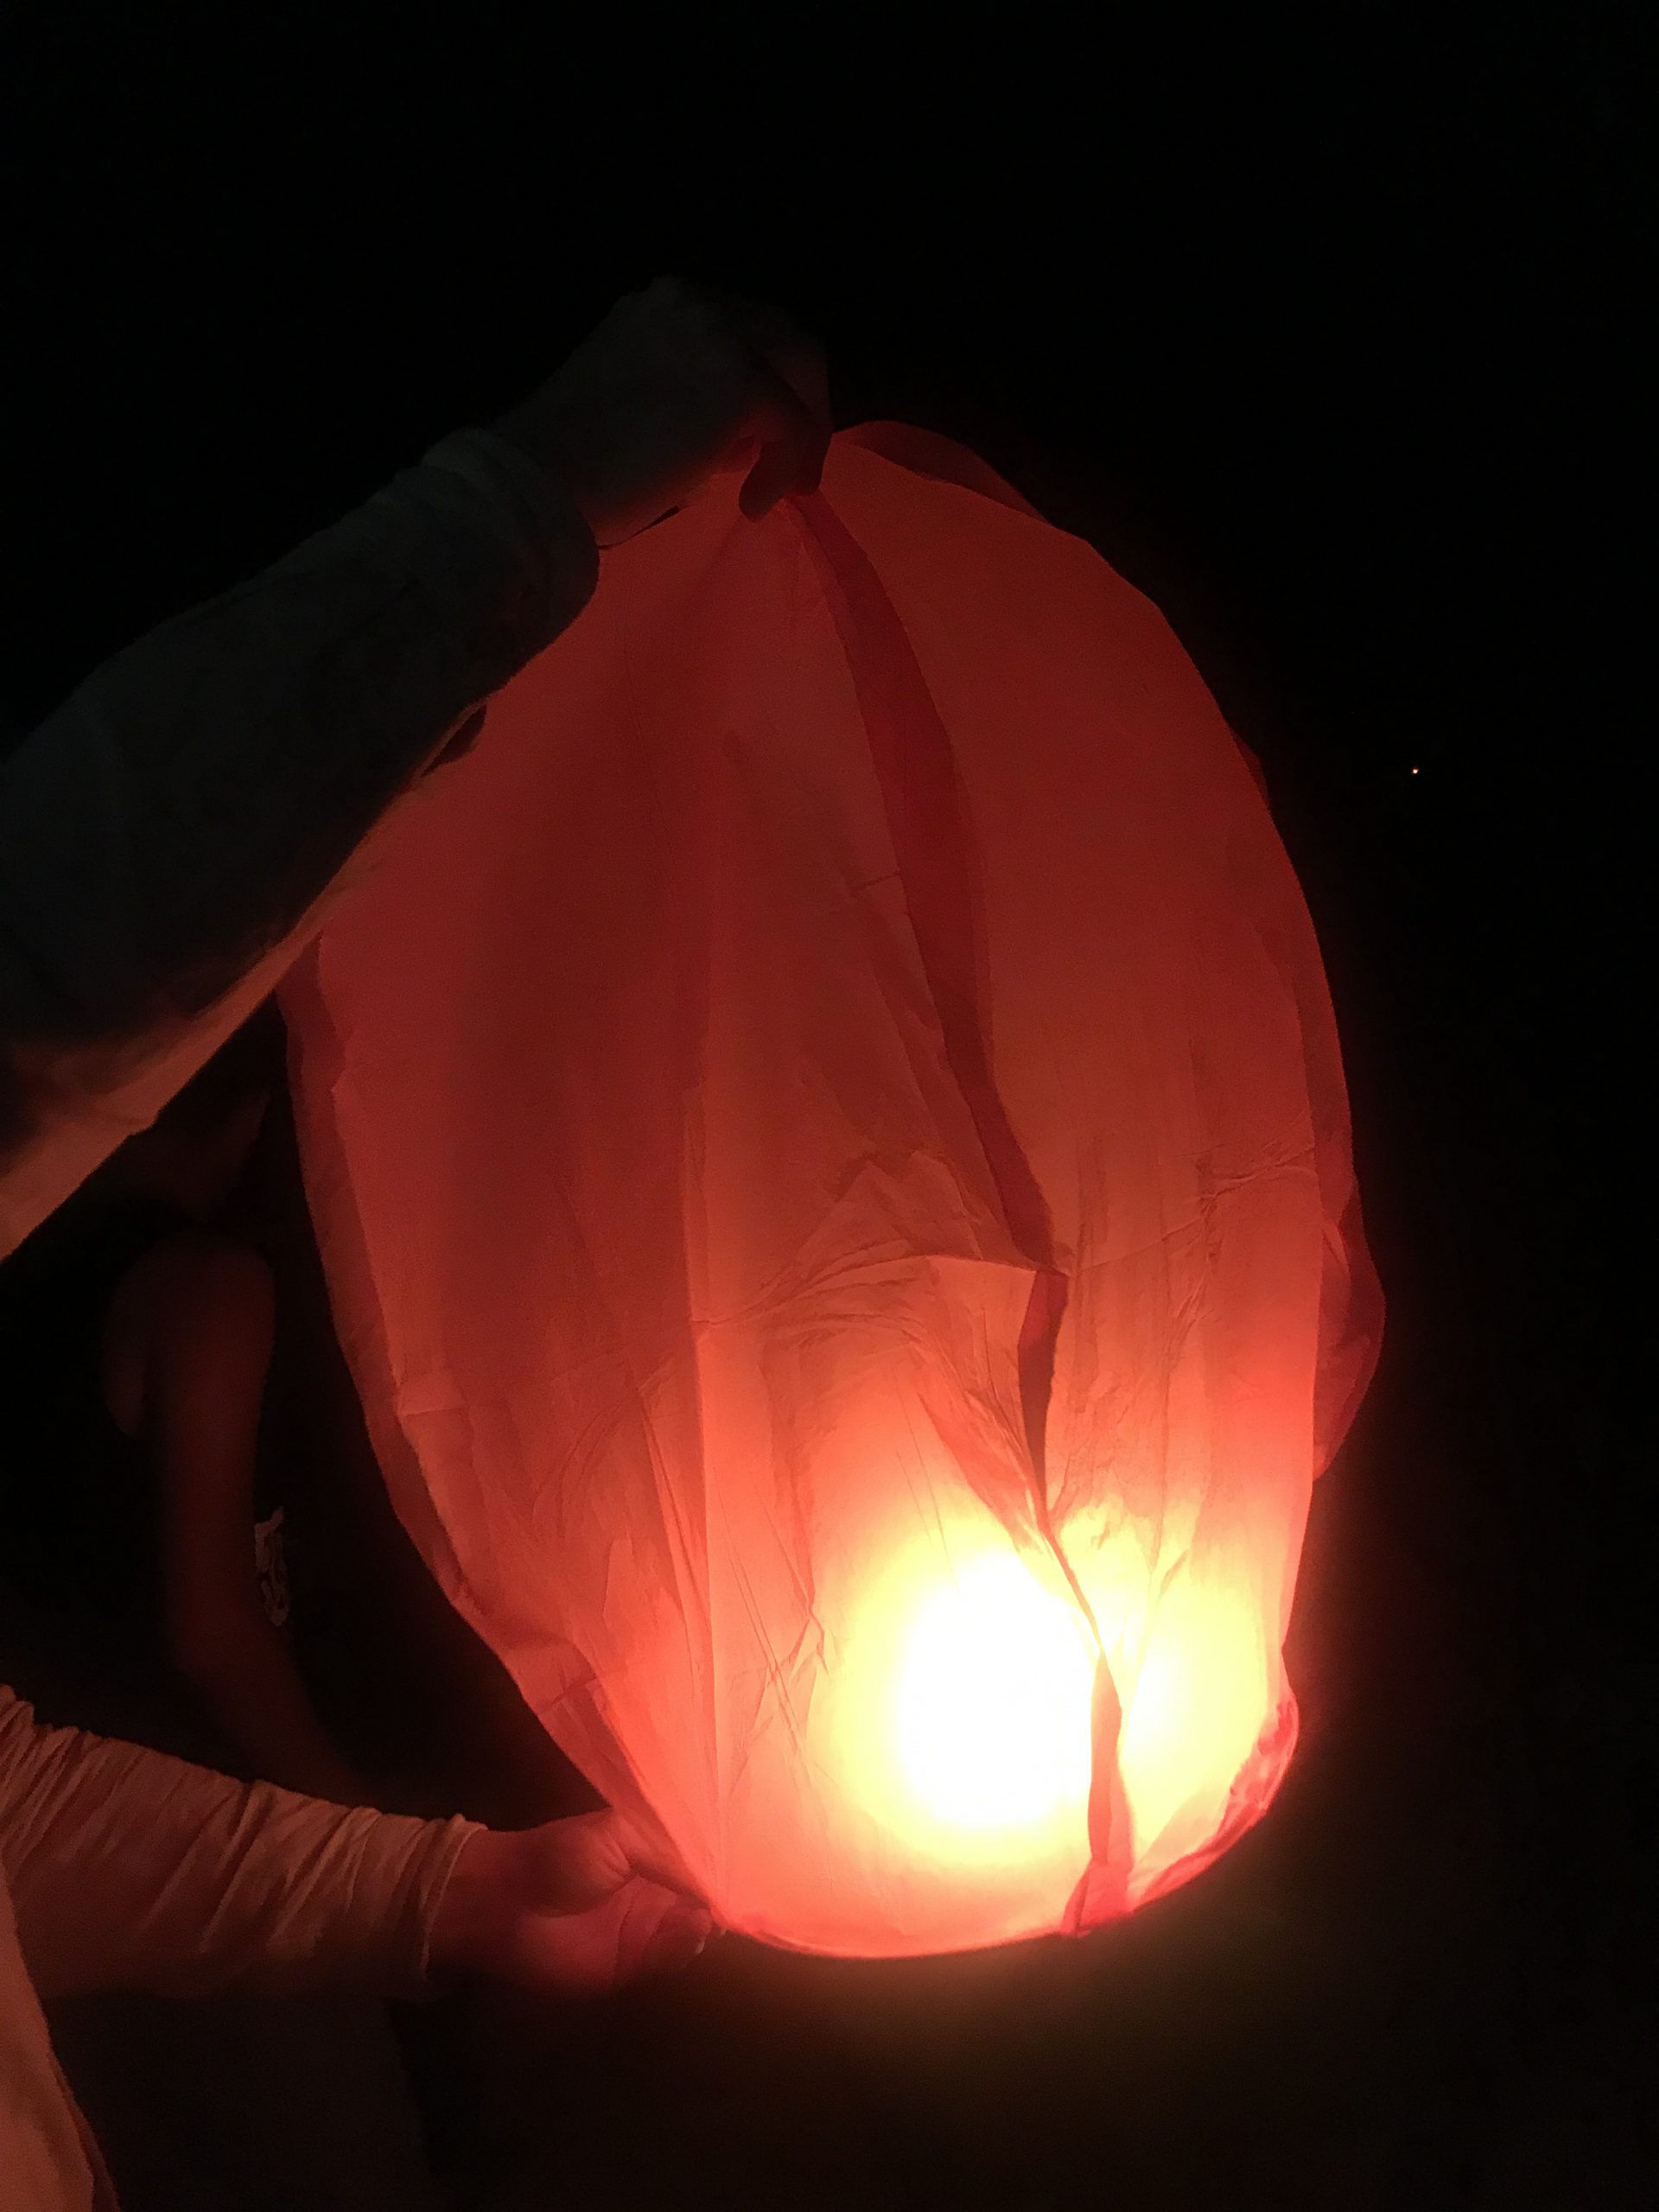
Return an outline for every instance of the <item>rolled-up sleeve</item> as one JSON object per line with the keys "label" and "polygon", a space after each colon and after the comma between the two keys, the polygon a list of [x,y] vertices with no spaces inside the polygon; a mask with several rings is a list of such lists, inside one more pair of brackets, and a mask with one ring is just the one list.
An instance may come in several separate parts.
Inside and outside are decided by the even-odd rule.
{"label": "rolled-up sleeve", "polygon": [[162,625],[102,666],[0,766],[0,1255],[11,1248],[133,1128],[143,1127],[274,982],[320,921],[323,898],[370,831],[487,698],[575,620],[596,587],[599,551],[575,501],[556,479],[493,433],[468,429],[444,441],[357,510],[248,582]]}
{"label": "rolled-up sleeve", "polygon": [[423,1988],[433,1919],[459,1850],[475,1827],[462,1819],[431,1821],[322,1803],[264,1783],[244,1784],[156,1752],[65,1728],[41,1727],[22,1700],[0,1688],[0,1863],[11,1894],[20,1946],[34,1983],[45,1997],[112,1987],[188,1997],[234,1989],[278,1994],[327,1986],[406,1998]]}

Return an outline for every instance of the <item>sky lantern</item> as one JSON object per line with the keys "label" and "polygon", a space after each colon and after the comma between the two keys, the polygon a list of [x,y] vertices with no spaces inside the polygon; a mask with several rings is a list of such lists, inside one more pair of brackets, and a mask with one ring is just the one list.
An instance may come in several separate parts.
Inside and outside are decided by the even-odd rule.
{"label": "sky lantern", "polygon": [[1082,542],[1050,526],[969,452],[927,433],[880,423],[836,436],[820,493],[748,524],[732,480],[607,557],[590,608],[493,702],[484,739],[404,804],[285,993],[303,1166],[337,1321],[394,1503],[441,1585],[506,1665],[554,1738],[609,1798],[662,1831],[726,1925],[786,1946],[847,1955],[906,1955],[1094,1927],[1195,1874],[1268,1806],[1294,1749],[1297,1710],[1281,1656],[1310,1494],[1370,1378],[1382,1308],[1360,1230],[1338,1041],[1312,925],[1254,769],[1162,616]]}

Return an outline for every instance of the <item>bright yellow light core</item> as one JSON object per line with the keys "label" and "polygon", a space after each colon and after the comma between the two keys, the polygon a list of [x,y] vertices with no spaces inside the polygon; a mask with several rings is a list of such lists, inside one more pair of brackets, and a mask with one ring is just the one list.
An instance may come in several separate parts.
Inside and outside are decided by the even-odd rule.
{"label": "bright yellow light core", "polygon": [[1090,1714],[1096,1653],[1089,1629],[1075,1602],[1043,1585],[1019,1557],[1004,1550],[970,1560],[924,1601],[905,1642],[899,1667],[895,1707],[896,1746],[900,1769],[915,1799],[934,1819],[955,1827],[977,1830],[1027,1828],[1086,1802],[1090,1777]]}

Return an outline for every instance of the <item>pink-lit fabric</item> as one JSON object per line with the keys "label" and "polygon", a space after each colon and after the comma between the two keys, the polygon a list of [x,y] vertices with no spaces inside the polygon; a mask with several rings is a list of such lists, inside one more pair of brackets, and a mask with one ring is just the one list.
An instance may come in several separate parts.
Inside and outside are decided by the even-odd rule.
{"label": "pink-lit fabric", "polygon": [[[748,524],[728,478],[690,509],[609,554],[588,611],[495,699],[485,739],[404,817],[285,989],[305,1171],[340,1331],[397,1509],[447,1592],[504,1660],[555,1738],[613,1802],[659,1825],[724,1923],[771,1941],[848,1955],[918,1953],[1095,1924],[1192,1874],[1269,1802],[1294,1745],[1295,1706],[1280,1661],[1309,1494],[1370,1378],[1381,1306],[1359,1229],[1338,1041],[1311,922],[1254,772],[1170,628],[1088,545],[1046,524],[971,453],[900,425],[839,435],[818,493]],[[996,1589],[1007,1577],[1088,1644],[1079,1781],[1039,1810],[925,1791],[951,1667],[918,1655],[937,1595]],[[986,1635],[1023,1635],[1020,1593]]]}

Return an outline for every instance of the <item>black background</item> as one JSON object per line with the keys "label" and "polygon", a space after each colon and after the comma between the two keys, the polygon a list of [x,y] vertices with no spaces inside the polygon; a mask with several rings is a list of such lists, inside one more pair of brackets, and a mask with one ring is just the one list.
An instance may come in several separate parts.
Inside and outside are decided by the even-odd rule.
{"label": "black background", "polygon": [[1325,944],[1349,1063],[1360,1168],[1391,1321],[1380,1380],[1316,1510],[1294,1637],[1308,1740],[1274,1817],[1203,1883],[1096,1944],[879,1974],[723,1948],[677,1991],[545,2031],[556,2170],[588,2204],[631,2203],[660,2138],[659,2202],[1047,2206],[1610,2206],[1653,2191],[1650,1878],[1637,1839],[1652,1808],[1651,1446],[1633,1424],[1650,1092],[1638,1081],[1637,816],[1652,715],[1636,671],[1633,563],[1651,512],[1641,482],[1636,303],[1652,282],[1641,93],[1652,64],[1637,6],[1327,10],[1317,21],[1046,8],[721,10],[575,15],[480,4],[6,11],[5,646],[0,700],[20,728],[144,626],[251,574],[453,429],[520,398],[626,289],[674,270],[785,306],[826,346],[838,421],[898,416],[962,436],[1162,605],[1265,772]]}

